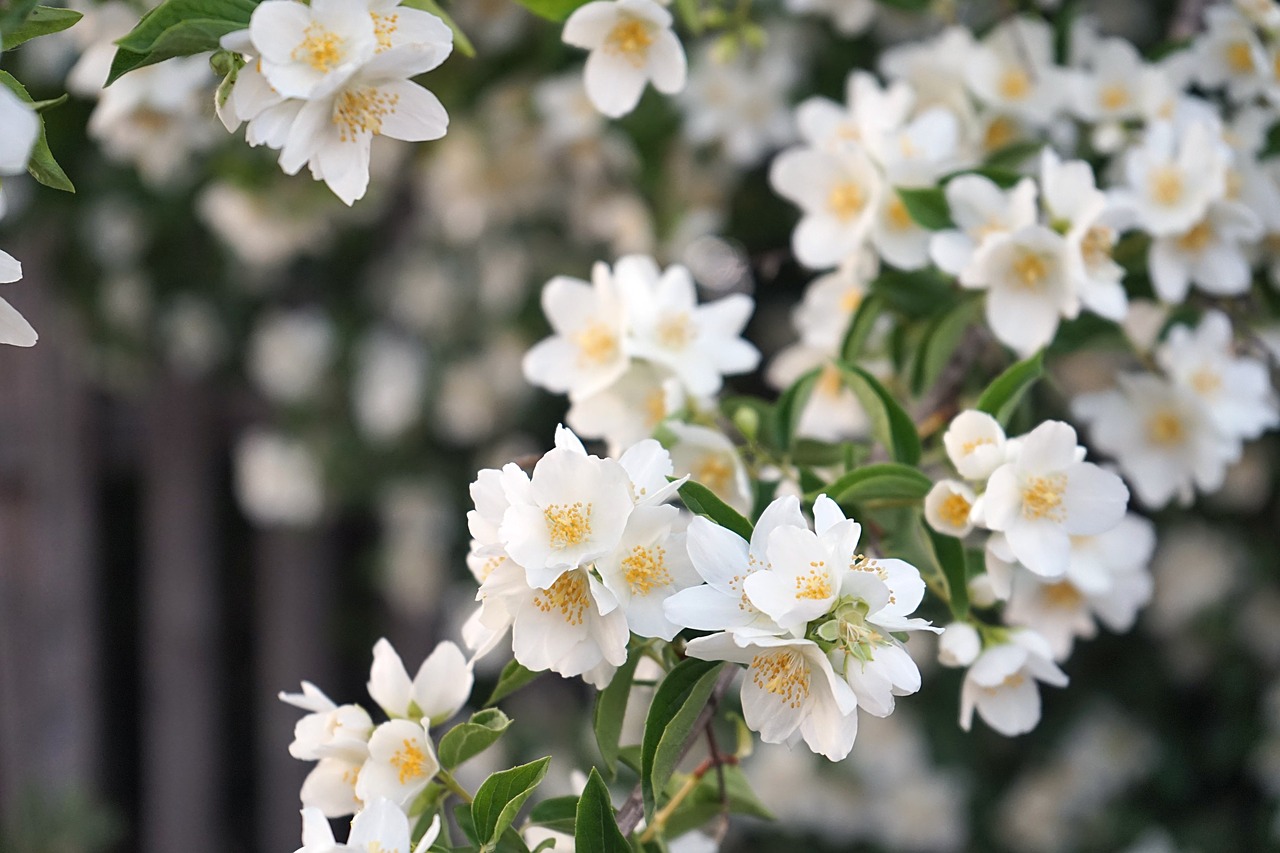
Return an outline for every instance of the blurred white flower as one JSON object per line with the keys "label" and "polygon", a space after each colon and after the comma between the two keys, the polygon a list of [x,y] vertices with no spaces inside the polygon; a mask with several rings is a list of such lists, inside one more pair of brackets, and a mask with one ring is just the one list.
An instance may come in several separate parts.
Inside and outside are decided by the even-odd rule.
{"label": "blurred white flower", "polygon": [[683,47],[671,28],[673,21],[670,12],[652,0],[595,0],[576,9],[565,22],[562,37],[566,43],[590,51],[584,71],[585,89],[592,103],[606,116],[616,118],[631,112],[637,104],[647,81],[663,94],[674,94],[683,89],[686,81],[687,63]]}
{"label": "blurred white flower", "polygon": [[303,442],[279,434],[258,429],[246,433],[237,443],[234,454],[236,494],[241,508],[252,521],[263,526],[280,525],[302,527],[313,525],[320,519],[324,508],[324,492],[321,467],[318,460]]}

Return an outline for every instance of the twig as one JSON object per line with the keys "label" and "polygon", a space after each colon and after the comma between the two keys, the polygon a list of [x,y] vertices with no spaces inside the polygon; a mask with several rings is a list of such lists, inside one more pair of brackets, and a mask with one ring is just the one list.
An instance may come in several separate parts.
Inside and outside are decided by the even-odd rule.
{"label": "twig", "polygon": [[729,803],[724,768],[725,763],[737,763],[736,756],[723,756],[719,750],[714,731],[713,721],[709,721],[705,729],[706,733],[710,758],[713,762],[717,777],[719,798],[721,807],[714,838],[718,847],[722,842],[728,830],[729,818]]}
{"label": "twig", "polygon": [[[689,736],[681,749],[679,759],[683,759],[687,755],[703,728],[709,726],[720,701],[737,672],[737,667],[727,666],[720,674],[709,699],[697,718]],[[637,783],[618,812],[618,826],[624,836],[629,836],[634,830],[643,814],[643,794],[641,784]]]}

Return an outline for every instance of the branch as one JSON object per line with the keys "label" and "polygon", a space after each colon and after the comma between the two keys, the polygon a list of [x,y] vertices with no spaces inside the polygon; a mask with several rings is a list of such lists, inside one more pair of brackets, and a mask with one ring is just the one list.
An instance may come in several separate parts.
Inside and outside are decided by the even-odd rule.
{"label": "branch", "polygon": [[[708,728],[723,696],[738,671],[735,666],[727,666],[720,674],[714,687],[710,698],[700,713],[680,753],[680,760],[686,756],[704,728]],[[618,826],[624,836],[630,836],[643,815],[643,797],[641,784],[637,783],[620,809],[618,815]]]}

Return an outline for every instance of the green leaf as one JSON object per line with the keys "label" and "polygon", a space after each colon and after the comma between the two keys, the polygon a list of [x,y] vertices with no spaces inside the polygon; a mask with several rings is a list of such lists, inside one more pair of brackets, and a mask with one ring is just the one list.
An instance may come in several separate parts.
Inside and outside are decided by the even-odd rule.
{"label": "green leaf", "polygon": [[1258,159],[1267,159],[1280,154],[1280,121],[1270,126],[1267,132],[1262,150],[1258,153]]}
{"label": "green leaf", "polygon": [[859,458],[862,448],[847,442],[841,443],[830,443],[802,437],[795,442],[791,457],[794,464],[802,466],[826,466],[847,464],[851,459]]}
{"label": "green leaf", "polygon": [[789,451],[795,440],[795,433],[804,410],[815,386],[820,379],[824,368],[818,367],[804,373],[781,394],[776,404],[776,420],[780,449]]}
{"label": "green leaf", "polygon": [[52,34],[68,29],[83,17],[82,13],[71,10],[42,6],[38,6],[32,10],[23,23],[3,30],[3,50],[7,51],[36,37]]}
{"label": "green leaf", "polygon": [[646,815],[651,818],[656,805],[657,793],[663,789],[674,771],[686,742],[693,733],[693,726],[711,694],[723,663],[687,658],[672,669],[658,687],[651,704],[644,729],[641,757],[641,781]]}
{"label": "green leaf", "polygon": [[477,712],[467,721],[456,726],[444,734],[439,743],[438,756],[441,764],[445,769],[452,770],[485,750],[499,739],[512,722],[507,715],[497,708],[489,708]]}
{"label": "green leaf", "polygon": [[1012,143],[997,150],[988,156],[983,168],[1002,170],[1015,170],[1022,166],[1026,161],[1039,154],[1045,145],[1042,141],[1030,140],[1025,140]]}
{"label": "green leaf", "polygon": [[611,778],[615,775],[623,721],[636,667],[643,655],[634,647],[629,650],[628,659],[615,673],[608,686],[598,694],[593,719],[595,736],[602,759]]}
{"label": "green leaf", "polygon": [[896,463],[878,463],[853,470],[829,484],[806,495],[807,500],[814,500],[822,492],[838,503],[860,503],[876,501],[921,501],[932,487],[932,481],[916,468]]}
{"label": "green leaf", "polygon": [[1007,425],[1009,419],[1026,392],[1044,374],[1043,352],[1038,352],[1034,356],[1014,364],[998,376],[980,396],[974,407],[990,414],[1003,425]]}
{"label": "green leaf", "polygon": [[259,0],[167,0],[144,16],[130,33],[117,41],[118,49],[106,82],[108,86],[129,71],[176,57],[218,50],[222,36],[248,27],[252,14]]}
{"label": "green leaf", "polygon": [[[38,135],[27,168],[32,177],[40,183],[51,188],[74,193],[76,188],[56,161],[48,144],[43,118],[40,118]],[[36,104],[22,84],[8,72],[0,71],[0,84],[8,88],[27,104]]]}
{"label": "green leaf", "polygon": [[1011,188],[1025,177],[1019,173],[1010,169],[994,166],[984,166],[976,168],[959,170],[944,176],[940,182],[944,184],[959,176],[970,174],[978,175],[989,179],[999,187],[1003,189]]}
{"label": "green leaf", "polygon": [[884,270],[871,284],[872,293],[885,301],[886,305],[896,311],[913,318],[933,317],[940,310],[959,300],[953,278],[934,268],[930,267],[925,269],[912,271]]}
{"label": "green leaf", "polygon": [[549,756],[527,764],[493,774],[481,784],[470,807],[476,840],[483,845],[483,849],[487,851],[495,849],[497,840],[513,823],[520,809],[546,774],[550,760]]}
{"label": "green leaf", "polygon": [[851,319],[840,347],[841,358],[850,363],[856,363],[879,317],[886,307],[884,299],[877,295],[873,294],[864,298]]}
{"label": "green leaf", "polygon": [[910,12],[921,12],[929,8],[932,4],[934,0],[878,0],[882,5]]}
{"label": "green leaf", "polygon": [[690,511],[707,517],[719,525],[733,532],[749,542],[753,531],[752,523],[723,501],[704,485],[691,480],[683,484],[679,490],[680,497]]}
{"label": "green leaf", "polygon": [[960,539],[936,532],[926,524],[926,529],[937,561],[946,579],[949,593],[949,604],[954,619],[961,620],[967,618],[969,607],[967,567],[965,551]]}
{"label": "green leaf", "polygon": [[937,318],[926,332],[924,342],[912,376],[913,393],[920,394],[932,387],[945,370],[966,333],[976,320],[980,309],[980,301],[970,298]]}
{"label": "green leaf", "polygon": [[914,221],[922,227],[932,231],[955,228],[944,190],[939,187],[927,187],[925,188],[896,188],[896,192]]}
{"label": "green leaf", "polygon": [[[704,826],[722,812],[719,776],[714,770],[705,774],[681,805],[669,818],[665,827],[667,837],[674,838],[684,833]],[[729,813],[749,816],[764,820],[775,820],[774,816],[759,800],[742,770],[738,765],[723,765],[724,789],[724,803]]]}
{"label": "green leaf", "polygon": [[547,799],[536,803],[532,808],[529,815],[530,823],[550,829],[554,831],[570,834],[574,832],[579,797],[570,795]]}
{"label": "green leaf", "polygon": [[551,21],[561,22],[568,18],[571,13],[584,4],[589,0],[516,0],[519,4],[538,16]]}
{"label": "green leaf", "polygon": [[0,32],[6,33],[22,26],[29,16],[38,7],[38,0],[9,0],[5,2],[0,2]]}
{"label": "green leaf", "polygon": [[426,11],[437,16],[452,30],[454,38],[454,46],[457,51],[468,58],[474,58],[476,54],[475,47],[463,30],[459,27],[451,16],[434,0],[402,0],[402,6]]}
{"label": "green leaf", "polygon": [[845,382],[858,398],[870,418],[875,435],[888,451],[892,459],[910,465],[918,464],[921,454],[920,439],[913,422],[902,407],[874,376],[856,365],[841,363],[841,368]]}
{"label": "green leaf", "polygon": [[524,667],[517,661],[512,660],[504,667],[500,674],[498,682],[485,704],[485,707],[491,707],[537,678],[540,673],[531,671]]}
{"label": "green leaf", "polygon": [[593,767],[577,807],[574,831],[574,846],[577,853],[631,853],[631,848],[618,826],[608,789],[597,770]]}

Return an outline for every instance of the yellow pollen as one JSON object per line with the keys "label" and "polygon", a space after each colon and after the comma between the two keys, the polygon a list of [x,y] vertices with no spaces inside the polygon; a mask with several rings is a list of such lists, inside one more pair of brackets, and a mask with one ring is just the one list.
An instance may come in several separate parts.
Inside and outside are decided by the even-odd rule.
{"label": "yellow pollen", "polygon": [[962,454],[966,456],[971,454],[979,447],[994,444],[994,440],[987,437],[982,437],[963,443],[961,447]]}
{"label": "yellow pollen", "polygon": [[846,182],[836,185],[830,192],[828,198],[828,206],[832,213],[842,222],[847,222],[855,218],[864,209],[866,202],[866,197],[864,191],[858,184],[851,182]]}
{"label": "yellow pollen", "polygon": [[840,300],[839,305],[841,311],[847,313],[852,313],[859,308],[864,298],[863,291],[855,287],[851,287],[845,291]]}
{"label": "yellow pollen", "polygon": [[663,347],[673,350],[681,350],[687,347],[695,337],[695,331],[686,312],[682,312],[673,316],[664,317],[659,323],[656,331],[658,341]]}
{"label": "yellow pollen", "polygon": [[591,534],[591,523],[592,505],[577,502],[573,504],[552,504],[545,507],[544,514],[551,548],[555,551],[582,544]]}
{"label": "yellow pollen", "polygon": [[749,667],[754,684],[761,689],[778,697],[780,701],[793,709],[799,709],[810,694],[810,677],[808,665],[801,654],[791,650],[770,653],[755,654]]}
{"label": "yellow pollen", "polygon": [[825,562],[819,561],[810,563],[810,569],[808,573],[798,576],[795,580],[795,595],[796,599],[817,600],[823,600],[831,597],[833,592],[829,577],[825,570]]}
{"label": "yellow pollen", "polygon": [[989,124],[984,134],[983,145],[985,150],[989,152],[1008,146],[1018,138],[1018,128],[1012,120],[1000,116]]}
{"label": "yellow pollen", "polygon": [[1073,584],[1064,580],[1047,586],[1041,591],[1048,606],[1059,609],[1075,610],[1083,602],[1083,596]]}
{"label": "yellow pollen", "polygon": [[967,525],[969,516],[972,506],[968,500],[962,495],[957,493],[952,493],[944,500],[938,508],[939,515],[945,522],[953,527],[961,528]]}
{"label": "yellow pollen", "polygon": [[1056,473],[1049,475],[1030,478],[1024,486],[1022,496],[1023,502],[1022,513],[1023,517],[1031,520],[1046,519],[1059,522],[1065,519],[1065,510],[1062,505],[1067,481],[1065,474]]}
{"label": "yellow pollen", "polygon": [[890,226],[896,230],[905,230],[909,228],[913,225],[913,221],[903,201],[895,194],[890,201],[887,210],[887,218]]}
{"label": "yellow pollen", "polygon": [[1225,197],[1232,200],[1240,200],[1244,184],[1243,177],[1238,170],[1233,168],[1228,170],[1225,177]]}
{"label": "yellow pollen", "polygon": [[1183,423],[1176,413],[1170,410],[1162,410],[1147,420],[1147,437],[1153,444],[1166,446],[1180,444],[1185,440],[1186,432]]}
{"label": "yellow pollen", "polygon": [[501,555],[488,558],[479,570],[481,581],[487,580],[500,565],[507,559],[505,555]]}
{"label": "yellow pollen", "polygon": [[624,578],[629,586],[633,595],[647,596],[655,587],[671,585],[672,579],[665,565],[665,551],[662,547],[647,548],[637,545],[629,555],[620,562],[624,572]]}
{"label": "yellow pollen", "polygon": [[655,426],[665,418],[667,413],[666,400],[663,390],[659,388],[651,391],[647,394],[643,402],[644,412],[647,419],[647,425],[651,427]]}
{"label": "yellow pollen", "polygon": [[343,41],[338,35],[325,29],[319,25],[312,23],[304,32],[304,40],[291,53],[291,58],[295,61],[304,62],[315,70],[324,73],[332,71],[343,59]]}
{"label": "yellow pollen", "polygon": [[399,784],[404,785],[411,780],[425,775],[425,756],[423,750],[413,741],[405,738],[401,749],[394,753],[390,760],[391,765],[397,768]]}
{"label": "yellow pollen", "polygon": [[1198,253],[1204,250],[1213,236],[1213,231],[1208,222],[1201,222],[1177,239],[1177,245],[1184,251],[1191,253]]}
{"label": "yellow pollen", "polygon": [[1248,43],[1244,41],[1234,41],[1227,45],[1224,52],[1224,58],[1229,68],[1236,74],[1248,74],[1252,72],[1255,66],[1253,53]]}
{"label": "yellow pollen", "polygon": [[622,55],[637,67],[642,67],[647,60],[649,48],[654,39],[647,25],[638,19],[628,18],[615,25],[605,41],[605,50],[610,53]]}
{"label": "yellow pollen", "polygon": [[1028,252],[1023,252],[1011,265],[1020,286],[1027,289],[1033,289],[1041,285],[1048,274],[1048,266],[1041,256]]}
{"label": "yellow pollen", "polygon": [[589,601],[589,583],[586,573],[581,570],[574,570],[564,573],[549,589],[539,592],[533,599],[534,605],[545,614],[557,610],[566,623],[572,626],[582,626]]}
{"label": "yellow pollen", "polygon": [[1128,88],[1115,82],[1102,87],[1099,92],[1098,100],[1101,107],[1108,111],[1117,111],[1129,105],[1131,100]]}
{"label": "yellow pollen", "polygon": [[1022,100],[1030,94],[1032,87],[1030,77],[1026,71],[1020,67],[1013,67],[1005,70],[998,81],[997,88],[999,95],[1006,100]]}
{"label": "yellow pollen", "polygon": [[377,134],[381,132],[383,121],[387,115],[395,113],[400,95],[384,93],[373,87],[347,89],[337,98],[332,117],[332,123],[339,128],[340,138],[343,143],[354,141],[358,135],[366,133]]}
{"label": "yellow pollen", "polygon": [[882,580],[888,580],[888,574],[880,564],[874,559],[860,554],[855,556],[849,566],[849,570],[862,571],[876,574]]}
{"label": "yellow pollen", "polygon": [[815,389],[821,396],[831,399],[835,398],[841,393],[843,386],[843,379],[839,369],[832,364],[828,363],[823,368],[815,385]]}
{"label": "yellow pollen", "polygon": [[1279,51],[1272,55],[1272,73],[1275,78],[1280,79],[1280,51]]}
{"label": "yellow pollen", "polygon": [[579,363],[584,366],[605,364],[615,358],[618,353],[618,339],[610,329],[603,323],[594,323],[571,337],[579,350]]}
{"label": "yellow pollen", "polygon": [[1148,188],[1150,198],[1160,205],[1171,206],[1177,203],[1183,197],[1184,187],[1180,171],[1175,166],[1166,165],[1155,168],[1149,177]]}
{"label": "yellow pollen", "polygon": [[392,37],[398,28],[398,14],[385,14],[371,13],[375,31],[375,36],[378,43],[377,53],[380,53],[392,47]]}
{"label": "yellow pollen", "polygon": [[1100,265],[1112,260],[1112,252],[1116,239],[1116,232],[1111,228],[1104,226],[1093,226],[1085,234],[1081,242],[1081,252],[1087,265],[1092,267]]}
{"label": "yellow pollen", "polygon": [[1208,396],[1213,394],[1221,388],[1222,382],[1220,375],[1207,369],[1202,369],[1193,373],[1190,379],[1190,383],[1195,392],[1203,396]]}
{"label": "yellow pollen", "polygon": [[723,495],[728,492],[733,479],[734,469],[732,465],[723,454],[709,453],[701,458],[693,472],[693,478],[718,494]]}

